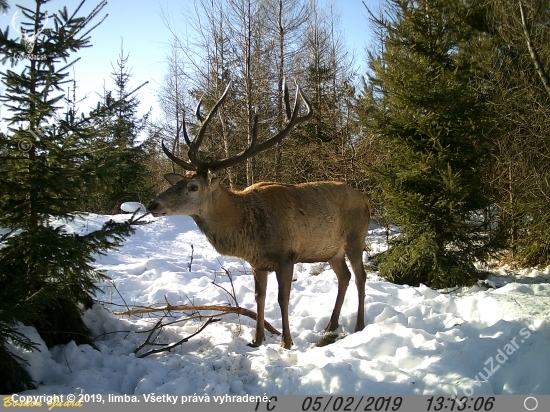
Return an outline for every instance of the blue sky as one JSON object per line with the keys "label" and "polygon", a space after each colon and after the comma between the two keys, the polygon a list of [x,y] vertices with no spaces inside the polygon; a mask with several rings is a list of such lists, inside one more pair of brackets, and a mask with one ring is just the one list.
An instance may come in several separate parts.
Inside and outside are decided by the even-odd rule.
{"label": "blue sky", "polygon": [[[122,40],[125,54],[129,54],[128,65],[131,69],[132,77],[131,85],[134,87],[148,80],[149,84],[140,90],[139,95],[142,102],[141,108],[144,112],[153,107],[153,116],[159,116],[156,100],[156,92],[166,72],[165,58],[170,50],[171,33],[164,23],[162,17],[163,11],[169,14],[174,25],[183,24],[182,9],[192,6],[193,0],[109,0],[101,15],[109,15],[105,21],[91,33],[93,47],[80,51],[77,56],[82,58],[74,67],[79,89],[77,94],[81,97],[88,95],[88,106],[94,106],[98,99],[96,93],[102,90],[104,85],[108,88],[112,88],[110,73],[120,53]],[[360,0],[332,0],[340,14],[348,50],[354,52],[357,65],[365,67],[364,47],[368,44],[369,38],[365,8]],[[16,4],[34,8],[34,0],[8,0],[11,8],[5,16],[0,15],[0,27],[11,26],[13,14],[17,9]],[[80,0],[52,0],[44,9],[54,12],[66,5],[70,12],[79,4]],[[80,15],[86,14],[98,4],[100,0],[87,0]],[[371,7],[376,10],[379,0],[364,0]]]}

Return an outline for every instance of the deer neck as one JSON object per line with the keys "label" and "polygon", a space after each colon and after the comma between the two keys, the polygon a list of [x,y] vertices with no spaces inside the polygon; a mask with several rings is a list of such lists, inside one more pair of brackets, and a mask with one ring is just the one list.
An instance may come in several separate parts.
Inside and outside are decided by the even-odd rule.
{"label": "deer neck", "polygon": [[243,202],[242,196],[220,185],[212,194],[211,200],[208,206],[198,215],[193,215],[192,217],[199,228],[220,254],[235,256],[247,260],[249,257],[247,252],[248,248],[243,244],[243,238],[246,226],[247,216]]}

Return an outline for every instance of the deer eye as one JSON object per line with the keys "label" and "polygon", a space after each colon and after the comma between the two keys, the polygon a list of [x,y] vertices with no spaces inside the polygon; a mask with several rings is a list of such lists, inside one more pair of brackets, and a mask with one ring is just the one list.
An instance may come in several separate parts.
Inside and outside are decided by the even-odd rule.
{"label": "deer eye", "polygon": [[189,185],[188,187],[188,191],[189,191],[193,192],[198,190],[198,186],[194,185]]}

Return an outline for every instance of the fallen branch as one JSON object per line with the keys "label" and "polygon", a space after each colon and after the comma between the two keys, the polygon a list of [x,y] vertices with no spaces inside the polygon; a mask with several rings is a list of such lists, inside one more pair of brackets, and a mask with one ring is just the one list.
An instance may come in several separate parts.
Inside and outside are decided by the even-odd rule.
{"label": "fallen branch", "polygon": [[[246,316],[255,320],[257,320],[257,314],[253,311],[241,307],[237,307],[218,305],[172,305],[168,304],[162,307],[146,308],[133,309],[121,312],[112,312],[114,315],[125,316],[135,315],[147,313],[176,311],[204,311],[209,310],[218,311],[222,313],[211,316],[213,317],[229,314],[236,314]],[[266,321],[264,319],[264,327],[270,332],[274,334],[280,335],[281,333]]]}
{"label": "fallen branch", "polygon": [[[208,324],[219,321],[220,320],[211,318],[206,321],[199,330],[193,334],[171,345],[162,348],[156,349],[151,350],[142,354],[137,357],[139,358],[143,358],[152,354],[168,351],[189,341],[193,337],[197,335],[205,329]],[[161,323],[162,318],[155,326],[151,331],[146,341],[141,345],[134,351],[135,355],[141,349],[146,346],[151,345],[157,346],[159,344],[154,344],[151,342],[151,338],[154,332],[162,327]]]}

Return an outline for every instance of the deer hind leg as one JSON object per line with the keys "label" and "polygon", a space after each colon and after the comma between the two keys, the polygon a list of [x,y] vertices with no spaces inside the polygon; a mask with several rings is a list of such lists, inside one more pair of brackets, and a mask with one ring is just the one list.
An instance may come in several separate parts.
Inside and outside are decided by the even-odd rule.
{"label": "deer hind leg", "polygon": [[365,292],[366,273],[363,265],[362,256],[363,248],[360,246],[352,246],[350,247],[346,247],[346,252],[355,276],[355,281],[358,292],[358,307],[356,324],[355,329],[356,332],[364,329],[365,324],[364,321]]}
{"label": "deer hind leg", "polygon": [[281,346],[290,350],[293,343],[290,333],[289,320],[289,313],[288,309],[293,275],[293,262],[280,264],[276,271],[276,275],[278,283],[279,292],[278,293],[278,300],[281,312],[282,324],[283,328],[282,335]]}
{"label": "deer hind leg", "polygon": [[266,296],[266,291],[268,276],[268,272],[259,270],[253,269],[254,280],[255,284],[255,298],[257,305],[257,320],[256,327],[255,336],[250,346],[256,347],[261,345],[265,338],[264,321],[265,302]]}
{"label": "deer hind leg", "polygon": [[337,276],[338,282],[338,292],[334,308],[329,322],[324,331],[331,332],[338,328],[338,322],[342,305],[344,301],[346,291],[348,287],[351,276],[351,274],[345,262],[345,256],[343,252],[340,252],[327,261]]}

